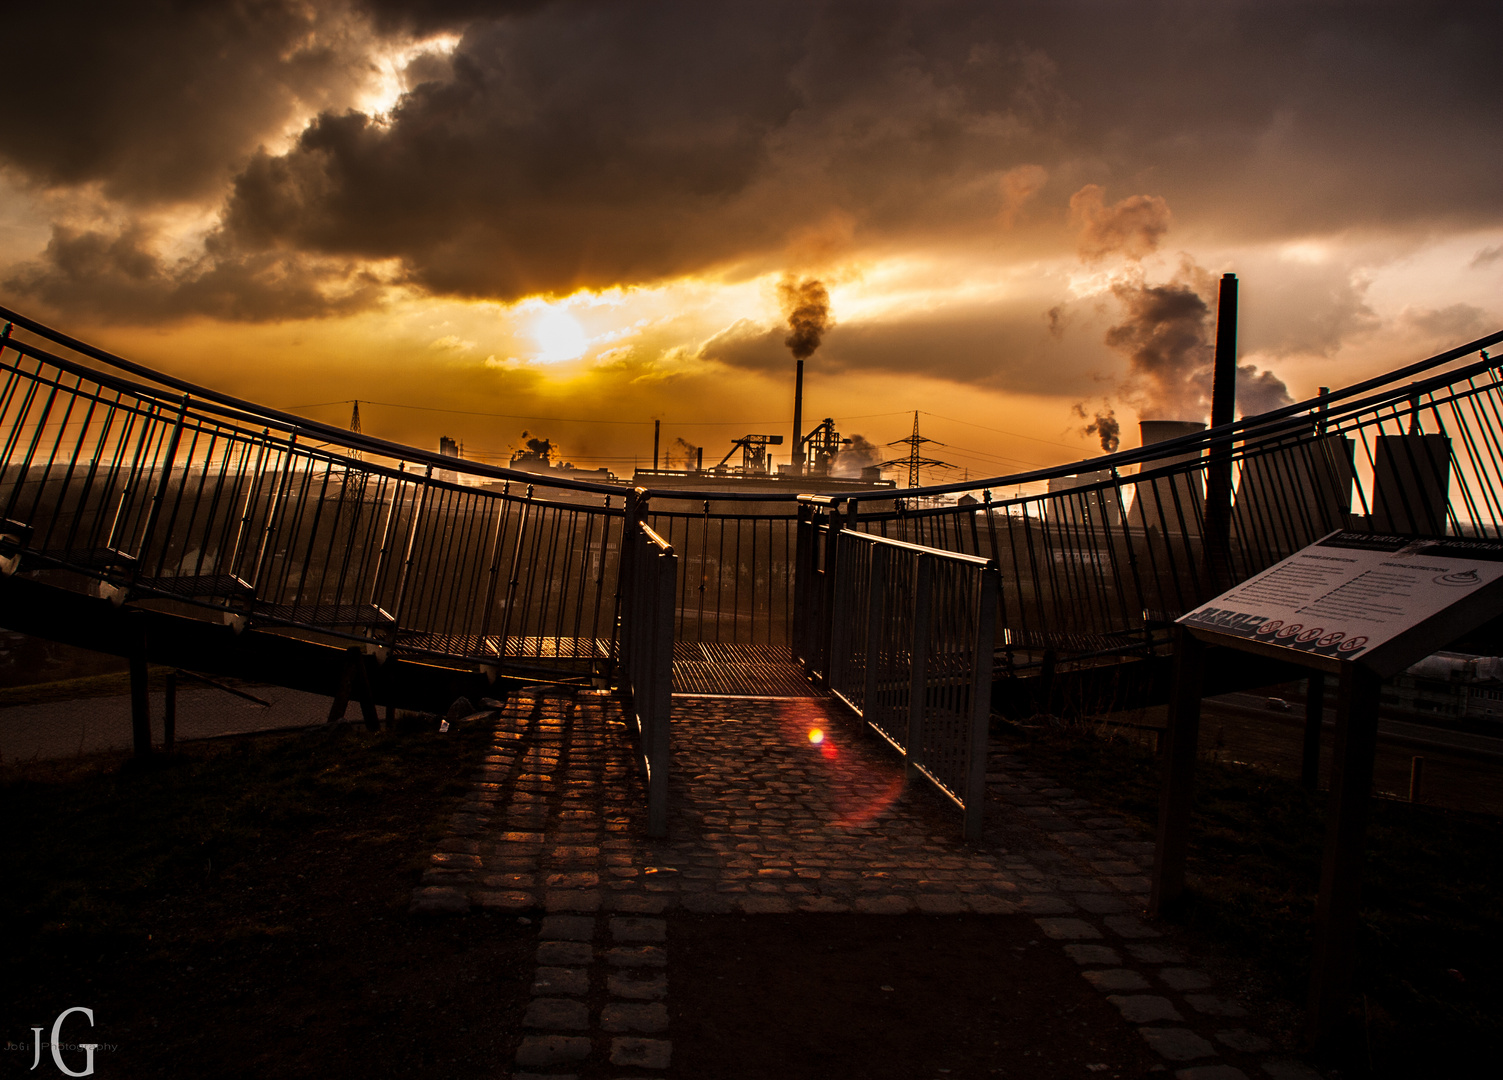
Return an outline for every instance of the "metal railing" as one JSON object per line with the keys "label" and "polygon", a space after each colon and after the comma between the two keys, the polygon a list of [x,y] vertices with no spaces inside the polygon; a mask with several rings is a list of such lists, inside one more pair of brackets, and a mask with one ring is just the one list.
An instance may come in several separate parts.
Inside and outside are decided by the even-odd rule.
{"label": "metal railing", "polygon": [[631,700],[630,715],[634,724],[639,758],[648,784],[648,834],[657,838],[666,835],[668,778],[671,758],[672,677],[673,673],[675,589],[678,576],[678,560],[672,546],[640,518],[635,506],[626,526],[622,572],[621,639],[621,681]]}
{"label": "metal railing", "polygon": [[924,777],[963,810],[963,835],[977,840],[982,832],[998,572],[986,559],[932,549],[849,530],[830,529],[823,538],[834,551],[827,575],[828,608],[812,605],[803,610],[811,619],[824,617],[827,688],[903,756],[909,777]]}
{"label": "metal railing", "polygon": [[[614,677],[625,487],[524,474],[389,443],[244,401],[128,362],[0,308],[17,329],[0,335],[0,567],[125,600],[463,666],[595,681]],[[1503,371],[1480,350],[1503,339],[1501,332],[1329,395],[1192,436],[1051,469],[905,492],[897,509],[892,489],[846,497],[843,527],[994,561],[1003,576],[997,604],[997,646],[1009,671],[1044,664],[1050,651],[1087,660],[1162,649],[1162,627],[1230,581],[1249,576],[1333,528],[1503,536]],[[681,566],[673,603],[676,636],[687,641],[783,645],[819,675],[829,665],[828,640],[801,641],[801,608],[833,603],[825,573],[834,549],[807,550],[790,497],[773,492],[654,491],[645,520],[676,549]],[[965,505],[934,503],[964,492],[982,494]],[[806,561],[818,588],[798,584]]]}
{"label": "metal railing", "polygon": [[[998,604],[998,647],[1008,667],[1044,666],[1055,653],[1097,662],[1101,657],[1162,650],[1166,626],[1185,611],[1337,528],[1386,533],[1488,537],[1503,535],[1503,363],[1486,355],[1457,367],[1447,366],[1501,338],[1500,333],[1377,380],[1217,429],[1076,464],[991,480],[981,498],[924,507],[921,500],[962,489],[961,484],[921,491],[896,510],[866,510],[855,496],[847,506],[844,527],[995,560],[1003,575]],[[997,488],[1013,488],[1011,498],[993,499]]]}
{"label": "metal railing", "polygon": [[609,679],[616,647],[617,571],[625,492],[550,483],[321,426],[193,388],[187,393],[165,376],[144,379],[51,352],[12,336],[8,326],[0,341],[0,551],[11,571],[38,573],[56,585],[208,617],[360,644],[371,651],[562,679]]}

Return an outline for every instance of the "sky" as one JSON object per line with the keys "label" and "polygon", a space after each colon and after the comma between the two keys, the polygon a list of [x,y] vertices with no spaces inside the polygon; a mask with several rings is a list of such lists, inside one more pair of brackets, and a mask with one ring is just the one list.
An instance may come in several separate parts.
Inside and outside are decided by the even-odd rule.
{"label": "sky", "polygon": [[12,14],[0,140],[0,302],[93,343],[216,388],[343,426],[357,398],[365,432],[433,448],[447,434],[478,459],[501,463],[527,438],[547,438],[574,464],[623,472],[650,461],[655,419],[665,448],[702,447],[710,464],[748,432],[788,435],[792,413],[791,300],[817,281],[828,298],[827,324],[806,364],[805,428],[826,417],[896,458],[918,412],[927,454],[957,466],[926,479],[997,476],[1136,444],[1138,419],[1205,419],[1218,278],[1239,277],[1239,411],[1257,413],[1503,328],[1503,89],[1491,73],[1503,15],[1497,3],[1158,2],[954,0],[705,4],[624,0],[254,0],[147,3],[36,5]]}

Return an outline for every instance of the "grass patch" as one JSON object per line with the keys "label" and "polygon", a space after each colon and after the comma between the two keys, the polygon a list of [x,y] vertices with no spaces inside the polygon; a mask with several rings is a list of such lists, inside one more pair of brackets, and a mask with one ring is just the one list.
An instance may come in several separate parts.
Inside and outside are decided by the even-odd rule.
{"label": "grass patch", "polygon": [[373,733],[348,725],[302,733],[185,744],[179,754],[142,763],[120,754],[11,767],[0,773],[0,861],[5,881],[0,897],[0,1002],[18,1043],[73,1004],[95,1008],[98,1040],[118,1046],[100,1075],[489,1075],[509,1033],[505,1019],[524,990],[525,929],[480,915],[433,921],[407,915],[407,902],[454,802],[468,789],[490,740],[490,725],[466,725],[444,735],[417,721],[401,731]]}
{"label": "grass patch", "polygon": [[[1503,820],[1384,800],[1374,800],[1368,834],[1353,1011],[1329,1062],[1349,1076],[1461,1075],[1503,1041],[1503,867],[1496,855],[1503,843]],[[1234,954],[1255,962],[1278,992],[1302,1008],[1308,988],[1327,795],[1310,795],[1296,782],[1251,767],[1200,760],[1187,877],[1189,901],[1181,920]],[[1148,747],[1106,729],[1076,725],[1015,731],[1030,765],[1152,829],[1157,820],[1160,773],[1157,757]]]}

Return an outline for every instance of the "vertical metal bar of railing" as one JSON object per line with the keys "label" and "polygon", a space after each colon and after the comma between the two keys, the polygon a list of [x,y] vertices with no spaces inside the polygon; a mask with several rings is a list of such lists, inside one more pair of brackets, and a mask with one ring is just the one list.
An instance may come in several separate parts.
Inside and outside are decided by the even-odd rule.
{"label": "vertical metal bar of railing", "polygon": [[920,777],[919,766],[923,756],[925,708],[928,683],[928,664],[933,612],[933,563],[931,555],[920,554],[917,561],[912,599],[912,625],[908,651],[910,671],[905,757],[905,775],[911,780]]}
{"label": "vertical metal bar of railing", "polygon": [[639,757],[648,785],[648,835],[659,838],[667,834],[667,800],[671,750],[672,676],[678,561],[674,548],[641,519],[629,516],[623,542],[622,670],[630,703],[629,714],[636,730]]}

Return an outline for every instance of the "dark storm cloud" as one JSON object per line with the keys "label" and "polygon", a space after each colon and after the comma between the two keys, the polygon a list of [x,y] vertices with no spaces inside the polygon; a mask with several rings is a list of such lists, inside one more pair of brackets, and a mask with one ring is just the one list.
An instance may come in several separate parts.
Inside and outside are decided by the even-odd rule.
{"label": "dark storm cloud", "polygon": [[115,233],[56,226],[41,259],[17,266],[3,282],[4,289],[61,310],[109,321],[148,322],[198,313],[233,321],[273,321],[321,316],[366,309],[380,301],[380,284],[359,266],[287,252],[210,252],[201,257],[169,263],[155,255],[152,234],[136,225]]}
{"label": "dark storm cloud", "polygon": [[[501,298],[652,280],[734,266],[768,269],[795,236],[837,211],[849,217],[856,246],[939,242],[1016,222],[1013,244],[1065,245],[1070,192],[1147,192],[1140,204],[1092,203],[1085,233],[1103,243],[1151,246],[1166,203],[1183,233],[1235,241],[1351,229],[1401,230],[1499,219],[1503,142],[1493,137],[1503,89],[1487,72],[1503,23],[1497,3],[1275,3],[923,2],[710,5],[679,2],[430,3],[305,7],[288,0],[244,0],[237,4],[186,3],[21,15],[7,79],[27,96],[0,134],[0,154],[25,178],[51,185],[103,182],[113,195],[138,202],[200,196],[233,175],[216,249],[227,262],[299,254],[336,259],[398,259],[410,283],[437,293]],[[298,101],[339,100],[337,86],[354,77],[350,56],[384,33],[394,41],[440,29],[464,35],[450,62],[426,58],[409,73],[410,92],[383,122],[330,107],[283,154],[263,149]],[[1113,210],[1132,211],[1120,236],[1109,230]]]}
{"label": "dark storm cloud", "polygon": [[99,183],[110,197],[135,205],[218,196],[242,160],[289,119],[300,102],[313,109],[342,94],[362,73],[364,38],[341,4],[310,5],[291,0],[245,0],[235,3],[160,0],[129,4],[96,2],[10,4],[6,11],[5,122],[0,125],[0,158],[31,182],[50,187]]}

